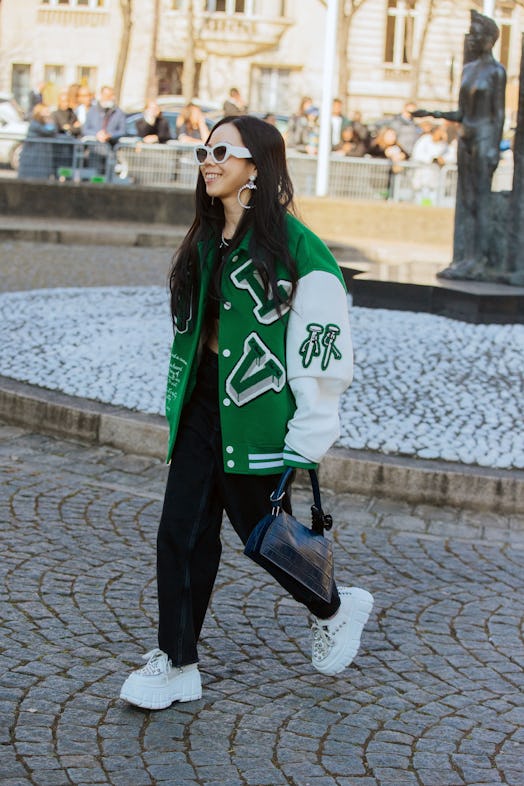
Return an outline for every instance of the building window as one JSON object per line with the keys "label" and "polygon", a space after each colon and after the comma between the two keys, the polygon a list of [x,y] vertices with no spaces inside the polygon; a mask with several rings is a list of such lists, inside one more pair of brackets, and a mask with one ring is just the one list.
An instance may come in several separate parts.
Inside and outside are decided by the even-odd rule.
{"label": "building window", "polygon": [[289,105],[290,85],[290,79],[291,73],[290,69],[269,68],[254,66],[252,73],[252,77],[251,98],[250,103],[255,111],[277,113],[288,113],[292,110]]}
{"label": "building window", "polygon": [[[182,95],[182,90],[183,66],[183,61],[157,61],[156,65],[157,91],[159,95]],[[195,78],[193,92],[195,96],[199,94],[199,89],[201,66],[201,62],[195,63]]]}
{"label": "building window", "polygon": [[64,80],[64,67],[61,65],[44,65],[44,81],[46,85],[44,92],[45,103],[52,105],[56,105],[59,92],[66,87]]}
{"label": "building window", "polygon": [[19,64],[13,63],[11,69],[11,91],[17,103],[21,106],[26,114],[29,110],[30,106],[29,97],[31,89],[31,66],[28,64]]}
{"label": "building window", "polygon": [[507,70],[509,66],[509,59],[511,35],[511,25],[502,23],[499,24],[500,32],[499,45],[500,53],[499,58],[500,62],[505,68]]}
{"label": "building window", "polygon": [[97,71],[96,67],[86,66],[77,66],[77,82],[84,87],[88,87],[92,90],[94,85],[96,85],[97,77]]}
{"label": "building window", "polygon": [[238,14],[246,14],[253,15],[253,0],[206,0],[206,9],[208,13],[225,13],[229,15]]}
{"label": "building window", "polygon": [[100,8],[104,8],[104,0],[40,0],[41,4],[53,7],[80,7],[92,9]]}
{"label": "building window", "polygon": [[388,0],[386,25],[385,62],[397,66],[409,65],[412,61],[413,33],[416,0]]}

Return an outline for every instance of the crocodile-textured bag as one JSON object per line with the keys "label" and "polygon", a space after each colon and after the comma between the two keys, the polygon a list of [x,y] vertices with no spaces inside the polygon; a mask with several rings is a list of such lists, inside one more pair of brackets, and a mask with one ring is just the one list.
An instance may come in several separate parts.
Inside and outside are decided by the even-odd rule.
{"label": "crocodile-textured bag", "polygon": [[281,502],[284,497],[286,486],[293,471],[290,467],[282,475],[278,487],[271,495],[272,511],[259,522],[251,534],[245,546],[244,553],[271,573],[271,565],[275,565],[288,574],[322,600],[331,601],[333,586],[333,557],[331,541],[324,537],[324,531],[332,527],[332,518],[322,512],[319,486],[316,472],[309,470],[314,499],[312,508],[312,528],[307,527],[281,508]]}

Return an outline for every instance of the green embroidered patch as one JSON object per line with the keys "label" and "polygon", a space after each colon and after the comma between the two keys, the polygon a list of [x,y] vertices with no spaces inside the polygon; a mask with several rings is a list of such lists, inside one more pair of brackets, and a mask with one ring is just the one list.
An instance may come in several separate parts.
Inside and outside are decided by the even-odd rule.
{"label": "green embroidered patch", "polygon": [[311,323],[306,326],[308,336],[302,343],[300,347],[299,352],[302,358],[302,364],[304,368],[308,368],[314,359],[322,355],[321,368],[324,372],[332,359],[339,360],[342,358],[342,354],[335,344],[336,339],[340,333],[340,327],[335,324],[328,324],[324,326],[317,323]]}

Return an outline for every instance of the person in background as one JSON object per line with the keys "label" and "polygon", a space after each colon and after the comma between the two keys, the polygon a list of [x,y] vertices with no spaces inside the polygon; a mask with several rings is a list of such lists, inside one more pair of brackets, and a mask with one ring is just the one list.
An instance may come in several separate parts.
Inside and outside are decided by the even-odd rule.
{"label": "person in background", "polygon": [[99,100],[88,110],[83,130],[84,135],[96,137],[99,142],[115,145],[121,137],[125,135],[126,131],[126,118],[124,112],[116,105],[114,88],[110,86],[105,86],[101,88]]}
{"label": "person in background", "polygon": [[418,203],[431,204],[435,202],[438,192],[440,169],[446,162],[446,157],[448,149],[447,135],[445,125],[432,125],[426,132],[421,134],[415,143],[410,159],[411,163],[419,163],[423,165],[414,169],[412,177],[412,184],[415,194],[415,198]]}
{"label": "person in background", "polygon": [[[205,145],[195,147],[195,160],[198,165],[194,220],[174,259],[170,282],[174,334],[165,406],[170,427],[168,457],[170,468],[157,540],[158,646],[143,656],[147,664],[131,673],[122,685],[120,697],[135,706],[160,710],[176,701],[187,702],[202,698],[198,645],[221,557],[221,530],[224,511],[243,544],[268,510],[270,494],[276,489],[285,467],[314,469],[339,434],[339,400],[352,378],[352,351],[346,290],[339,266],[326,245],[293,215],[293,187],[287,170],[285,143],[277,129],[259,118],[245,115],[224,118],[215,125]],[[361,635],[373,605],[373,596],[363,588],[334,586],[330,599],[321,601],[287,573],[275,567],[268,572],[299,603],[313,615],[312,667],[325,675],[337,675],[351,663],[358,651]],[[287,494],[282,507],[291,510]]]}
{"label": "person in background", "polygon": [[379,159],[384,159],[391,162],[391,166],[387,169],[387,181],[385,182],[384,173],[384,167],[374,167],[371,176],[371,183],[373,187],[379,189],[386,198],[390,195],[395,182],[395,176],[401,172],[401,162],[405,161],[407,157],[405,153],[399,145],[395,130],[387,126],[382,126],[372,140],[368,148],[367,155]]}
{"label": "person in background", "polygon": [[57,108],[52,114],[56,127],[57,133],[72,136],[80,136],[82,132],[81,124],[76,115],[70,103],[69,91],[61,91],[58,96]]}
{"label": "person in background", "polygon": [[147,102],[142,117],[138,119],[136,125],[138,134],[146,144],[164,143],[172,138],[168,120],[163,116],[155,98]]}
{"label": "person in background", "polygon": [[352,126],[350,125],[343,129],[340,143],[334,148],[333,152],[339,155],[342,155],[350,157],[363,157],[367,152],[367,146],[364,141],[360,139],[357,130]]}
{"label": "person in background", "polygon": [[414,145],[421,132],[419,127],[413,118],[413,112],[416,111],[416,104],[412,102],[407,102],[403,107],[402,111],[389,120],[387,125],[395,131],[397,136],[397,142],[407,157],[410,156]]}
{"label": "person in background", "polygon": [[190,101],[182,110],[176,121],[177,135],[178,141],[188,144],[200,144],[204,142],[208,135],[209,131],[206,124],[204,116],[199,106]]}
{"label": "person in background", "polygon": [[271,112],[269,112],[264,114],[262,119],[266,122],[274,126],[278,125],[277,124],[277,119],[275,114]]}
{"label": "person in background", "polygon": [[75,107],[75,113],[80,123],[83,131],[86,122],[87,114],[93,103],[93,94],[89,87],[82,85],[79,89],[77,95],[77,104]]}
{"label": "person in background", "polygon": [[360,110],[355,110],[352,115],[350,122],[351,125],[356,132],[359,138],[365,145],[367,150],[369,146],[371,141],[371,134],[368,126],[363,121],[362,114]]}
{"label": "person in background", "polygon": [[342,137],[342,132],[350,123],[349,119],[343,114],[343,108],[341,98],[335,98],[332,103],[331,126],[331,137],[332,149],[334,149],[340,144]]}
{"label": "person in background", "polygon": [[70,104],[70,92],[65,90],[60,92],[58,96],[57,109],[52,113],[52,117],[55,123],[57,132],[57,140],[63,144],[56,144],[54,147],[54,161],[55,171],[60,179],[65,174],[59,170],[65,169],[69,169],[73,166],[74,156],[74,145],[70,143],[82,135],[82,127],[73,109]]}
{"label": "person in background", "polygon": [[246,103],[243,99],[237,87],[231,87],[228,98],[224,101],[223,106],[224,116],[236,116],[246,114],[248,110],[248,107]]}
{"label": "person in background", "polygon": [[311,106],[305,110],[307,121],[307,140],[303,149],[302,146],[297,146],[296,150],[304,152],[310,155],[317,155],[318,153],[320,128],[319,121],[319,109],[315,106]]}
{"label": "person in background", "polygon": [[371,157],[389,159],[393,165],[393,172],[398,171],[398,167],[394,166],[407,159],[406,153],[399,144],[397,135],[394,129],[388,126],[384,126],[380,128],[368,149],[368,153]]}
{"label": "person in background", "polygon": [[284,136],[287,148],[300,149],[304,150],[309,140],[309,126],[308,111],[313,105],[312,97],[304,96],[301,99],[298,110],[289,119],[287,128]]}
{"label": "person in background", "polygon": [[25,118],[30,121],[34,118],[33,111],[36,105],[44,105],[44,91],[46,87],[46,81],[41,81],[30,91],[28,101],[28,108],[26,113]]}
{"label": "person in background", "polygon": [[412,150],[411,161],[426,164],[437,163],[440,167],[446,163],[447,141],[446,127],[444,125],[432,124],[426,131],[419,136]]}
{"label": "person in background", "polygon": [[68,86],[67,90],[68,98],[68,105],[75,111],[78,104],[78,93],[80,89],[81,85],[77,83],[73,83]]}
{"label": "person in background", "polygon": [[55,139],[57,133],[50,109],[47,105],[40,103],[33,108],[32,117],[29,124],[26,140],[24,142],[20,158],[18,177],[22,179],[49,179],[55,175],[54,154],[54,146],[51,142],[47,143],[43,140]]}

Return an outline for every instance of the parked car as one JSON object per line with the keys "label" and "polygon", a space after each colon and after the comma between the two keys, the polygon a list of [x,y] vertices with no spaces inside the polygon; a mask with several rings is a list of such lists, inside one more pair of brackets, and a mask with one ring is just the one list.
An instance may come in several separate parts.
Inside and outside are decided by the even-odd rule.
{"label": "parked car", "polygon": [[[134,137],[138,136],[136,123],[142,116],[142,112],[138,112],[127,115],[126,120],[126,136],[130,137]],[[180,113],[180,110],[166,110],[162,109],[162,114],[168,121],[172,138],[176,140],[177,134],[176,125],[176,121]],[[216,122],[216,119],[205,115],[206,124],[210,131]]]}
{"label": "parked car", "polygon": [[288,126],[289,120],[289,116],[284,114],[279,113],[267,112],[250,112],[249,114],[263,120],[268,120],[268,118],[273,118],[273,123],[282,135],[286,132]]}
{"label": "parked car", "polygon": [[26,136],[29,123],[24,120],[23,114],[21,109],[11,95],[6,93],[0,93],[0,165],[7,165],[16,170],[18,169],[19,162],[23,141]]}
{"label": "parked car", "polygon": [[[174,95],[162,95],[157,98],[158,105],[162,111],[163,116],[168,120],[171,133],[173,139],[177,138],[176,121],[183,107],[187,105],[187,101],[182,96]],[[210,131],[222,115],[218,110],[218,105],[209,103],[205,104],[196,99],[193,101],[200,107],[205,117],[206,123]],[[142,115],[142,110],[129,108],[126,113],[127,120],[126,125],[126,136],[133,137],[137,136],[136,122]]]}

